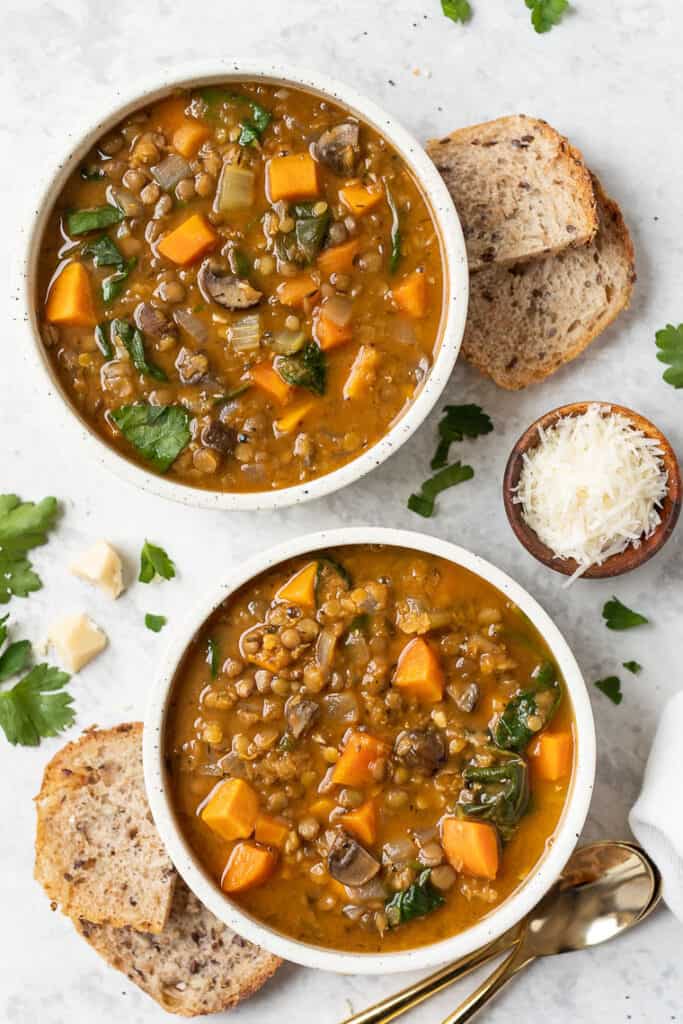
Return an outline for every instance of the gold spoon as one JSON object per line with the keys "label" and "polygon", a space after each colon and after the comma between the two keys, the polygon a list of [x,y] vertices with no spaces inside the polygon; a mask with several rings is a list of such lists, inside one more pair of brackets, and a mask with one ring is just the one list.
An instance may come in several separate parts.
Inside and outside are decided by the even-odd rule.
{"label": "gold spoon", "polygon": [[449,965],[354,1016],[344,1020],[341,1024],[386,1024],[467,975],[475,969],[511,948],[516,953],[526,932],[537,926],[537,914],[543,913],[542,921],[548,916],[548,908],[555,899],[564,906],[565,894],[570,887],[585,888],[587,880],[602,881],[617,899],[616,890],[624,883],[631,883],[633,871],[642,889],[642,901],[638,903],[641,915],[630,922],[642,919],[658,903],[660,882],[657,870],[642,851],[633,844],[617,842],[598,842],[579,849],[572,855],[559,880],[535,910],[523,921],[486,946]]}
{"label": "gold spoon", "polygon": [[644,851],[632,843],[599,843],[579,849],[571,859],[560,880],[525,921],[519,939],[506,959],[442,1024],[464,1024],[489,1002],[513,977],[537,958],[589,948],[612,938],[643,920],[656,907],[661,895],[661,880],[657,868]]}

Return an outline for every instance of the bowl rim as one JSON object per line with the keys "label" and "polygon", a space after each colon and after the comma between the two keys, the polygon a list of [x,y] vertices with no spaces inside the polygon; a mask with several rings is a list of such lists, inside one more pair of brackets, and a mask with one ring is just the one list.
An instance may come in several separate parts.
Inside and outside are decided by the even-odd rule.
{"label": "bowl rim", "polygon": [[[229,570],[224,581],[211,589],[198,603],[170,642],[150,693],[143,731],[143,753],[145,785],[154,820],[171,859],[190,889],[222,921],[245,938],[287,960],[310,967],[344,973],[371,974],[390,973],[431,967],[464,956],[502,935],[533,908],[559,876],[575,846],[586,818],[594,785],[596,754],[595,728],[590,700],[579,666],[557,626],[535,599],[508,575],[484,559],[445,540],[417,532],[381,527],[346,527],[298,536],[256,555]],[[178,827],[167,790],[162,737],[174,675],[188,645],[217,606],[237,588],[264,571],[293,556],[349,544],[379,544],[402,547],[443,557],[481,576],[517,604],[541,632],[561,670],[573,705],[575,721],[575,770],[559,825],[544,854],[523,885],[476,925],[459,934],[433,944],[404,951],[374,954],[345,952],[307,944],[277,932],[242,910],[222,893],[186,843]]]}
{"label": "bowl rim", "polygon": [[[28,348],[49,395],[57,398],[63,427],[103,465],[121,478],[144,491],[194,507],[233,510],[258,510],[289,507],[330,494],[357,480],[381,464],[417,431],[441,396],[455,366],[465,328],[469,293],[467,254],[461,224],[452,199],[441,176],[419,142],[397,120],[353,88],[315,70],[283,62],[247,61],[226,58],[190,62],[136,81],[134,88],[117,91],[115,103],[70,146],[44,181],[26,243],[23,262],[23,298],[26,305],[26,327],[30,341]],[[111,448],[77,412],[53,370],[41,338],[37,310],[37,267],[41,241],[54,200],[68,177],[97,139],[129,113],[182,87],[213,84],[234,79],[288,85],[333,99],[378,130],[400,154],[419,184],[429,206],[439,236],[444,276],[444,293],[439,346],[431,369],[415,398],[381,438],[372,447],[338,469],[310,481],[277,490],[246,492],[224,492],[199,489],[154,473]]]}
{"label": "bowl rim", "polygon": [[514,444],[505,467],[502,484],[503,500],[507,517],[514,534],[526,550],[545,566],[565,576],[572,576],[579,567],[575,559],[560,559],[540,539],[532,528],[527,525],[522,516],[521,505],[512,499],[521,474],[524,454],[538,446],[540,428],[547,429],[563,417],[580,415],[593,405],[621,414],[646,435],[657,440],[662,449],[664,465],[668,475],[666,496],[662,504],[660,523],[652,534],[635,549],[631,544],[623,552],[613,555],[601,564],[592,566],[581,575],[580,579],[603,579],[614,578],[641,566],[658,553],[671,536],[677,524],[681,510],[682,488],[680,469],[674,448],[660,429],[650,420],[636,411],[617,403],[593,400],[569,403],[550,410],[532,422]]}

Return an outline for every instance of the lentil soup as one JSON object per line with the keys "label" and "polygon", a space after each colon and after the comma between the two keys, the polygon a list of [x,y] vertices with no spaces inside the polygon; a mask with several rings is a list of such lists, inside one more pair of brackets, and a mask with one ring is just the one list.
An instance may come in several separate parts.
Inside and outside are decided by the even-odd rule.
{"label": "lentil soup", "polygon": [[333,472],[374,446],[408,407],[429,372],[439,343],[445,291],[440,238],[427,203],[404,160],[376,130],[333,102],[301,89],[244,82],[186,90],[134,112],[98,142],[58,195],[42,240],[39,266],[40,326],[45,348],[67,395],[80,416],[120,454],[178,482],[215,491],[254,492],[293,486]]}
{"label": "lentil soup", "polygon": [[214,612],[189,647],[174,680],[167,717],[164,750],[171,800],[184,839],[229,898],[273,929],[317,946],[367,953],[403,950],[443,940],[474,925],[522,884],[551,842],[563,809],[573,771],[574,727],[569,697],[545,642],[523,613],[498,590],[466,569],[435,556],[386,545],[354,545],[289,560],[242,586]]}

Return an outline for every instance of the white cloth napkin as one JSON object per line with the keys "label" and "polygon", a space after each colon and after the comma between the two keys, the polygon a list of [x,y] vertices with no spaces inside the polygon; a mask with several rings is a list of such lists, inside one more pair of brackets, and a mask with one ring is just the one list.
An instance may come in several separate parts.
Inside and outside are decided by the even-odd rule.
{"label": "white cloth napkin", "polygon": [[683,805],[680,797],[683,784],[683,691],[667,702],[660,720],[646,768],[641,793],[630,814],[629,821],[633,833],[658,866],[662,876],[664,900],[679,920],[683,921]]}

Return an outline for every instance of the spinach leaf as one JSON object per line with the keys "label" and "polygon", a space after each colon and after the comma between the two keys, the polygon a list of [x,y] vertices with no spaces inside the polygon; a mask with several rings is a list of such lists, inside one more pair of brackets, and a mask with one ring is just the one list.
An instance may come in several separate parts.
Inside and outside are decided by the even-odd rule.
{"label": "spinach leaf", "polygon": [[489,767],[469,766],[464,769],[463,777],[467,785],[466,791],[475,798],[469,802],[461,802],[458,807],[459,813],[466,817],[489,821],[497,826],[503,839],[509,839],[528,807],[529,797],[528,766],[521,756],[511,756]]}
{"label": "spinach leaf", "polygon": [[108,361],[114,358],[115,350],[107,332],[109,327],[108,321],[97,325],[94,330],[94,337],[96,345],[106,360]]}
{"label": "spinach leaf", "polygon": [[295,228],[295,237],[298,248],[303,258],[308,262],[312,262],[322,247],[328,230],[330,219],[329,207],[319,214],[313,212],[316,203],[299,203],[294,206]]}
{"label": "spinach leaf", "polygon": [[397,269],[401,255],[401,241],[400,222],[398,210],[392,193],[386,180],[384,181],[385,192],[388,205],[392,215],[391,236],[391,245],[389,265],[390,273],[393,274]]}
{"label": "spinach leaf", "polygon": [[109,266],[115,266],[120,267],[124,265],[126,261],[123,255],[113,241],[108,235],[104,234],[98,238],[86,243],[81,250],[83,256],[92,258],[96,267]]}
{"label": "spinach leaf", "polygon": [[164,370],[147,360],[144,347],[144,338],[140,330],[134,327],[125,320],[116,318],[111,323],[111,333],[119,338],[129,353],[133,365],[138,372],[159,381],[167,381],[168,378]]}
{"label": "spinach leaf", "polygon": [[366,613],[361,613],[353,618],[349,625],[346,636],[347,636],[347,643],[349,638],[355,634],[365,635],[368,631],[370,623],[370,616]]}
{"label": "spinach leaf", "polygon": [[431,868],[421,872],[416,881],[406,889],[397,893],[385,902],[385,911],[391,928],[407,922],[426,915],[437,909],[445,903],[444,897],[433,885],[430,880]]}
{"label": "spinach leaf", "polygon": [[[542,720],[542,727],[548,724],[556,710],[562,695],[555,667],[549,662],[543,662],[532,675],[532,687],[519,693],[508,702],[502,714],[494,722],[490,729],[493,740],[497,747],[519,753],[524,750],[532,738],[540,729],[529,729],[528,720],[535,716]],[[537,699],[540,693],[553,691],[550,700],[539,703]]]}
{"label": "spinach leaf", "polygon": [[105,304],[109,304],[115,300],[122,292],[124,283],[137,262],[136,257],[132,257],[127,261],[121,265],[121,269],[103,280],[101,288],[103,300]]}
{"label": "spinach leaf", "polygon": [[241,278],[248,278],[252,271],[253,267],[251,261],[241,248],[233,247],[229,253],[229,262],[231,271]]}
{"label": "spinach leaf", "polygon": [[640,613],[633,611],[613,596],[611,600],[605,603],[602,612],[606,627],[612,630],[620,631],[630,629],[644,624],[648,624],[649,620]]}
{"label": "spinach leaf", "polygon": [[68,212],[66,216],[66,225],[67,233],[72,236],[79,236],[95,230],[100,230],[121,222],[124,217],[123,211],[117,206],[108,204],[104,206]]}
{"label": "spinach leaf", "polygon": [[462,465],[459,461],[445,468],[423,483],[419,493],[410,495],[407,505],[410,510],[427,518],[433,515],[435,507],[435,500],[438,494],[460,483],[470,479],[475,475],[472,467],[468,465]]}
{"label": "spinach leaf", "polygon": [[158,634],[163,628],[167,622],[167,617],[160,615],[156,615],[148,612],[145,616],[145,624],[148,629]]}
{"label": "spinach leaf", "polygon": [[238,141],[239,145],[245,147],[258,142],[271,120],[271,113],[254,100],[248,101],[251,112],[251,118],[243,120],[240,125],[241,131]]}
{"label": "spinach leaf", "polygon": [[206,660],[210,667],[211,676],[214,679],[218,677],[220,656],[218,642],[213,638],[209,638],[207,642],[207,653]]}
{"label": "spinach leaf", "polygon": [[278,356],[275,361],[274,366],[277,372],[283,380],[292,385],[304,388],[318,395],[325,394],[327,369],[325,353],[313,342],[308,342],[300,352],[290,356]]}
{"label": "spinach leaf", "polygon": [[156,470],[163,473],[169,468],[191,439],[190,421],[191,417],[186,409],[179,405],[155,406],[142,402],[119,407],[111,412],[112,418],[125,437]]}

